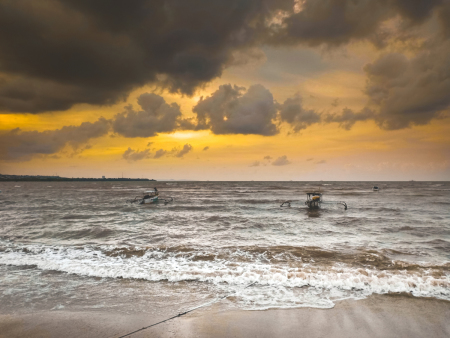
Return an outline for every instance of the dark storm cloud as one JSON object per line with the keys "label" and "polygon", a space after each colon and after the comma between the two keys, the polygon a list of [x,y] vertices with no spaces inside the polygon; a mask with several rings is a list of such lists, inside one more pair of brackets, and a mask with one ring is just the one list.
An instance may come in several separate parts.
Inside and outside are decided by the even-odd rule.
{"label": "dark storm cloud", "polygon": [[[301,10],[296,13],[289,12],[281,22],[274,22],[268,32],[268,40],[273,44],[277,45],[302,43],[312,46],[324,45],[331,46],[337,46],[357,40],[368,39],[374,42],[379,47],[383,45],[380,40],[383,36],[391,34],[381,26],[386,20],[396,17],[400,18],[410,25],[420,25],[430,17],[434,10],[441,11],[443,2],[448,4],[448,0],[307,0],[300,2]],[[407,25],[401,28],[405,33],[408,29]]]}
{"label": "dark storm cloud", "polygon": [[440,6],[445,0],[393,0],[392,3],[394,8],[398,10],[399,14],[406,18],[414,23],[421,23],[428,18],[429,18],[434,8]]}
{"label": "dark storm cloud", "polygon": [[84,122],[79,126],[65,126],[60,129],[40,132],[36,131],[23,131],[18,128],[7,132],[0,133],[0,160],[28,160],[35,155],[50,155],[58,152],[68,145],[72,147],[75,151],[90,140],[107,134],[110,129],[110,121],[102,118],[93,123]]}
{"label": "dark storm cloud", "polygon": [[270,136],[280,133],[276,123],[282,122],[286,122],[297,132],[321,121],[321,115],[313,110],[304,109],[302,102],[301,96],[298,94],[291,98],[286,99],[284,103],[280,104],[275,101],[271,92],[261,85],[253,85],[247,90],[242,87],[234,86],[227,84],[219,87],[219,89],[210,96],[206,98],[202,97],[193,110],[197,115],[198,124],[197,129],[209,129],[215,134],[253,134],[266,136]]}
{"label": "dark storm cloud", "polygon": [[217,91],[207,98],[202,97],[193,110],[197,115],[199,129],[209,129],[216,134],[255,134],[267,136],[274,135],[279,132],[274,122],[277,114],[277,105],[270,91],[265,88],[261,85],[253,85],[245,92],[245,88],[228,85],[221,85]]}
{"label": "dark storm cloud", "polygon": [[148,149],[142,150],[144,151],[134,150],[129,147],[123,154],[122,157],[127,160],[130,161],[137,161],[149,158],[151,157],[150,150]]}
{"label": "dark storm cloud", "polygon": [[367,78],[366,86],[364,91],[370,100],[368,106],[359,112],[344,108],[340,114],[327,114],[321,117],[325,123],[337,122],[343,128],[349,130],[358,121],[374,120],[382,129],[393,130],[407,128],[414,125],[425,125],[433,119],[439,118],[450,108],[450,41],[436,38],[425,42],[423,48],[414,56],[409,58],[399,53],[391,53],[383,55],[371,63],[367,64],[364,68]]}
{"label": "dark storm cloud", "polygon": [[302,2],[301,11],[288,16],[283,21],[282,25],[280,25],[278,34],[274,34],[272,42],[280,44],[287,43],[295,44],[301,42],[312,46],[316,46],[321,44],[336,45],[347,43],[353,39],[361,39],[366,38],[374,34],[378,28],[381,22],[389,18],[390,12],[386,5],[388,0],[308,0]]}
{"label": "dark storm cloud", "polygon": [[[96,89],[69,84],[63,84],[55,81],[43,79],[31,78],[20,76],[9,77],[0,75],[0,112],[25,112],[34,113],[44,111],[59,111],[68,109],[75,103],[80,102],[95,103],[99,97],[108,97],[112,95],[118,98],[122,96],[124,98],[122,90],[114,92]],[[104,103],[113,103],[105,99]]]}
{"label": "dark storm cloud", "polygon": [[18,0],[0,2],[0,71],[9,76],[18,77],[28,88],[14,95],[20,85],[16,80],[7,80],[2,84],[0,108],[9,111],[35,113],[45,111],[66,109],[75,103],[110,104],[122,99],[132,89],[150,82],[157,82],[175,92],[192,94],[195,88],[221,75],[225,66],[233,62],[233,53],[254,45],[267,18],[274,14],[275,9],[292,7],[292,0],[279,1],[263,0],[225,0],[219,1],[197,0],[138,0],[132,1],[110,0]]}
{"label": "dark storm cloud", "polygon": [[279,157],[271,163],[273,164],[271,165],[278,166],[282,166],[287,165],[292,163],[288,160],[286,155],[284,155]]}
{"label": "dark storm cloud", "polygon": [[[385,33],[380,27],[385,20],[398,16],[411,24],[422,24],[436,10],[445,32],[449,32],[449,0],[307,0],[302,2],[291,0],[140,0],[129,1],[114,0],[17,0],[0,2],[0,110],[8,112],[20,112],[37,113],[46,111],[65,110],[78,103],[106,105],[123,100],[132,89],[152,82],[171,91],[190,95],[199,87],[220,76],[225,68],[234,63],[240,63],[262,56],[254,51],[265,44],[280,45],[304,44],[311,46],[321,45],[336,46],[360,39],[373,39]],[[294,10],[300,3],[301,11]]]}
{"label": "dark storm cloud", "polygon": [[281,121],[289,123],[293,128],[294,131],[297,132],[308,127],[313,124],[321,122],[321,116],[313,110],[305,110],[302,105],[302,100],[300,95],[296,94],[294,97],[286,99],[286,101],[280,106],[280,110],[279,115]]}
{"label": "dark storm cloud", "polygon": [[442,31],[445,38],[450,38],[450,1],[447,1],[441,8],[438,13],[438,17],[440,21],[442,27]]}
{"label": "dark storm cloud", "polygon": [[414,125],[423,125],[438,117],[440,113],[449,108],[450,104],[450,41],[433,43],[410,60],[401,54],[387,54],[365,66],[364,70],[367,74],[368,80],[365,91],[372,103],[379,111],[375,117],[375,119],[381,128],[390,130],[404,128]]}
{"label": "dark storm cloud", "polygon": [[[0,112],[37,112],[65,110],[78,103],[108,105],[125,99],[132,89],[152,82],[171,91],[191,95],[195,89],[220,76],[225,68],[234,63],[244,64],[248,59],[262,57],[256,51],[262,46],[299,45],[336,47],[353,41],[368,39],[381,47],[392,33],[382,26],[388,19],[399,18],[403,23],[396,28],[406,34],[411,27],[421,25],[434,15],[441,30],[433,39],[424,43],[422,49],[413,58],[393,53],[384,55],[366,66],[367,82],[365,92],[370,99],[370,105],[358,113],[346,108],[339,114],[323,114],[303,108],[299,94],[281,104],[275,101],[271,92],[259,84],[247,88],[224,85],[209,97],[202,98],[194,108],[197,119],[183,119],[179,105],[166,103],[163,98],[155,94],[145,93],[138,98],[139,109],[128,106],[111,121],[112,131],[125,137],[151,137],[160,133],[178,130],[210,129],[214,134],[254,134],[268,136],[279,134],[280,122],[288,123],[296,132],[316,123],[338,123],[343,129],[350,129],[356,121],[375,120],[383,129],[397,129],[426,124],[450,106],[450,67],[449,63],[450,47],[450,0],[307,0],[303,1],[247,0],[137,0],[133,1],[105,0],[17,0],[0,2]],[[40,132],[23,132],[19,130],[1,133],[1,138],[8,136],[11,142],[0,144],[0,155],[4,158],[29,158],[34,154],[53,154],[68,145],[77,148],[85,141],[77,142],[78,127],[68,126],[59,130]],[[60,131],[67,127],[67,138]],[[105,119],[104,129],[111,128]]]}
{"label": "dark storm cloud", "polygon": [[177,152],[175,156],[180,158],[182,157],[191,151],[192,151],[193,148],[192,145],[188,144],[185,144],[182,149],[178,152]]}
{"label": "dark storm cloud", "polygon": [[85,15],[68,7],[62,1],[50,0],[35,1],[20,0],[16,1],[1,1],[0,6],[0,70],[6,74],[8,79],[3,81],[0,92],[0,107],[4,110],[33,113],[52,110],[64,110],[77,103],[108,104],[123,98],[125,93],[136,85],[145,83],[145,69],[139,75],[138,66],[145,66],[136,57],[138,51],[125,35],[120,36],[96,28],[95,23]]}
{"label": "dark storm cloud", "polygon": [[167,104],[161,96],[151,93],[145,93],[140,95],[137,101],[142,110],[135,111],[131,105],[125,106],[125,111],[116,115],[112,124],[114,132],[126,137],[151,137],[163,132],[172,132],[179,128],[182,121],[180,107],[175,103]]}

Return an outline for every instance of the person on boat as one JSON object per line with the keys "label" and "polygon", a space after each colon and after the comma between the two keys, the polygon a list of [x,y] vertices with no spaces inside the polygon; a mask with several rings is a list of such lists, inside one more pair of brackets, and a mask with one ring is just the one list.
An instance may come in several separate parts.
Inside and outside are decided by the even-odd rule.
{"label": "person on boat", "polygon": [[148,194],[145,194],[144,199],[147,199],[152,197],[158,195],[158,191],[156,187],[154,188],[154,192],[150,192],[150,194],[146,193]]}

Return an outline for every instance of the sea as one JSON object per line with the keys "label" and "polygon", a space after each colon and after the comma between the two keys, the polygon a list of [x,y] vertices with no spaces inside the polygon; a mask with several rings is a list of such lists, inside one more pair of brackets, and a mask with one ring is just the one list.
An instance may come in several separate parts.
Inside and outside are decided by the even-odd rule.
{"label": "sea", "polygon": [[[101,311],[166,315],[184,311],[205,304],[217,302],[227,309],[258,310],[277,308],[332,308],[341,300],[366,298],[372,295],[400,294],[411,297],[427,297],[450,301],[450,182],[195,182],[168,181],[160,182],[0,182],[0,314],[17,314],[41,311]],[[349,206],[347,210],[340,204],[325,204],[319,210],[310,210],[305,206],[306,192],[321,191],[326,202],[343,201]],[[173,198],[173,202],[141,205],[129,201],[156,186],[162,199]],[[279,207],[286,200],[291,201],[291,207]],[[371,190],[375,184],[381,189],[377,192]]]}

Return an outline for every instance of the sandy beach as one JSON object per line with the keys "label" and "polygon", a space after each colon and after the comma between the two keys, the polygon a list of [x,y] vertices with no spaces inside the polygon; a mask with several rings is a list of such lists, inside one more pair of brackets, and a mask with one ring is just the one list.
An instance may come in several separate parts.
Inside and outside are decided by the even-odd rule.
{"label": "sandy beach", "polygon": [[[402,295],[376,295],[364,300],[347,300],[338,302],[333,309],[295,308],[297,309],[278,309],[259,311],[225,310],[220,303],[188,314],[131,335],[133,337],[342,337],[450,337],[450,302],[433,299],[416,298]],[[0,315],[0,337],[119,337],[164,319],[147,315],[125,315],[117,313],[95,312],[77,312],[56,311],[19,315]]]}

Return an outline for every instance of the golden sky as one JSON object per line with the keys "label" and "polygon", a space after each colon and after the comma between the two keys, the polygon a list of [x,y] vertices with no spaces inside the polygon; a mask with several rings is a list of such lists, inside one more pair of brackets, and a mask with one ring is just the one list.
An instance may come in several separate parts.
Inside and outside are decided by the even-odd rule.
{"label": "golden sky", "polygon": [[[368,0],[355,5],[329,0],[330,11],[323,12],[310,0],[304,1],[301,9],[289,10],[290,1],[274,5],[272,15],[283,12],[280,27],[265,26],[254,41],[235,42],[235,35],[255,27],[253,14],[238,1],[232,2],[239,14],[227,14],[227,5],[206,8],[210,13],[188,12],[192,20],[177,16],[178,8],[172,8],[175,22],[150,36],[137,28],[139,22],[109,23],[117,13],[103,13],[88,4],[67,5],[54,0],[37,5],[24,0],[10,6],[9,31],[0,36],[0,56],[0,174],[58,175],[69,177],[142,177],[158,179],[220,180],[447,180],[450,176],[450,62],[450,29],[441,22],[448,2],[425,5],[418,9],[404,1],[383,9]],[[232,15],[233,28],[215,27],[209,15]],[[36,33],[22,29],[27,23],[40,29],[40,47],[31,41]],[[146,48],[131,42],[145,39],[156,44]],[[354,27],[344,20],[353,14],[361,21]],[[343,18],[337,18],[336,5],[349,12]],[[176,25],[182,27],[186,33],[175,39]],[[17,57],[18,53],[32,52],[35,47],[35,57]],[[19,39],[29,46],[18,48],[11,39]],[[203,36],[210,30],[214,31],[214,43]],[[65,32],[57,32],[64,21],[69,20]],[[187,62],[174,64],[187,54]],[[79,33],[79,27],[85,27],[87,34]],[[348,30],[338,31],[345,24],[349,24]],[[309,26],[315,32],[307,34]]]}

